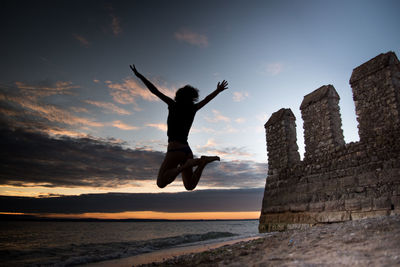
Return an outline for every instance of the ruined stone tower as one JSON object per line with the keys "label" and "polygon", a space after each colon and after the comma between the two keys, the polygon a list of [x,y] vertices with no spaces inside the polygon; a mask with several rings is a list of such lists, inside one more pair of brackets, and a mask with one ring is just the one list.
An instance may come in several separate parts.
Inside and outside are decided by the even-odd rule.
{"label": "ruined stone tower", "polygon": [[345,144],[343,134],[341,127],[341,119],[339,110],[339,96],[335,89],[332,85],[326,85],[305,96],[300,108],[302,113],[305,142],[305,160],[312,160],[317,157],[334,149]]}
{"label": "ruined stone tower", "polygon": [[399,128],[400,118],[399,114],[400,110],[400,94],[399,90],[400,82],[399,62],[393,51],[385,54],[380,55],[356,68],[353,72],[350,81],[353,92],[353,98],[355,102],[357,116],[360,140],[367,143],[369,138],[373,139]]}
{"label": "ruined stone tower", "polygon": [[400,63],[393,51],[376,57],[354,69],[350,81],[353,91],[359,128],[360,142],[345,144],[343,136],[339,106],[339,96],[332,85],[325,85],[305,96],[300,107],[304,124],[305,153],[304,160],[300,161],[296,139],[295,117],[290,109],[282,109],[274,113],[265,125],[267,140],[268,161],[269,167],[260,219],[259,230],[263,232],[302,227],[318,223],[345,221],[400,212]]}
{"label": "ruined stone tower", "polygon": [[300,162],[300,156],[298,150],[296,132],[295,117],[291,110],[282,108],[282,109],[274,113],[265,125],[267,142],[269,144],[267,148],[269,160],[269,175],[275,173],[282,169],[292,166]]}

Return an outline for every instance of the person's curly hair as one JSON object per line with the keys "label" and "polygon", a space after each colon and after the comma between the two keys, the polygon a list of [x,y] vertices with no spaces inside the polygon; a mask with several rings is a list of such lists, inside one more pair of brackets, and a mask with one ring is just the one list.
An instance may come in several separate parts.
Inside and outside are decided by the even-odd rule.
{"label": "person's curly hair", "polygon": [[195,88],[190,85],[187,85],[177,90],[175,97],[175,101],[177,102],[186,103],[191,102],[189,103],[194,103],[198,101],[199,95],[199,90]]}

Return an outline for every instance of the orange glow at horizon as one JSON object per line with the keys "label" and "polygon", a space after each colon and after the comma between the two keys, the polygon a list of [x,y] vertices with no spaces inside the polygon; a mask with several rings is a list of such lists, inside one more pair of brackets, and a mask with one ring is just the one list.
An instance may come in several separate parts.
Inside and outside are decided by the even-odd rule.
{"label": "orange glow at horizon", "polygon": [[171,213],[165,212],[143,211],[136,212],[131,212],[109,213],[93,213],[71,214],[39,214],[44,217],[55,218],[74,218],[78,219],[83,218],[108,219],[157,219],[180,220],[213,220],[218,219],[222,220],[227,219],[258,219],[260,216],[260,211],[232,212],[193,212]]}

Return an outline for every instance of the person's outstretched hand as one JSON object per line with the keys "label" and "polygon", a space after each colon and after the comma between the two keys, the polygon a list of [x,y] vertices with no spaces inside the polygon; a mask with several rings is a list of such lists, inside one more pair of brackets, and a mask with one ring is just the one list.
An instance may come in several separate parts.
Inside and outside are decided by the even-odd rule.
{"label": "person's outstretched hand", "polygon": [[130,66],[131,70],[133,71],[136,76],[140,75],[140,74],[137,70],[134,64],[133,64],[131,65]]}
{"label": "person's outstretched hand", "polygon": [[223,82],[218,82],[217,86],[217,90],[220,92],[224,91],[224,90],[228,89],[228,82],[225,80],[221,81]]}

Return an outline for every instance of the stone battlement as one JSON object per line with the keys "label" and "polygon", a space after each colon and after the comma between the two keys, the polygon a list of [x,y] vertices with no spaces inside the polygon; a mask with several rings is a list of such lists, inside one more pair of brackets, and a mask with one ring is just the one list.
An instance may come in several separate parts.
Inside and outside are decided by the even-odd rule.
{"label": "stone battlement", "polygon": [[356,110],[360,141],[355,143],[345,144],[343,135],[339,104],[340,97],[332,85],[325,85],[305,96],[300,106],[303,121],[305,148],[304,160],[300,160],[297,143],[295,117],[290,109],[282,109],[274,113],[265,124],[269,167],[261,213],[259,228],[261,232],[303,227],[314,224],[352,220],[368,217],[400,213],[400,62],[392,51],[374,58],[354,69],[350,79]]}

